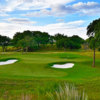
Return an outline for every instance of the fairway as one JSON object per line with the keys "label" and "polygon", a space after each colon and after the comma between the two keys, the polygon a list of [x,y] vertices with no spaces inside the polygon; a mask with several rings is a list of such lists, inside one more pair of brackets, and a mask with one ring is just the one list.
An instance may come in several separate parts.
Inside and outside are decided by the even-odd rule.
{"label": "fairway", "polygon": [[[16,95],[24,91],[25,92],[27,93],[30,92],[37,95],[36,93],[39,91],[42,95],[40,100],[43,98],[45,98],[45,92],[43,91],[49,92],[47,91],[53,91],[56,87],[56,85],[64,82],[73,83],[76,85],[79,90],[83,91],[83,90],[87,93],[89,100],[100,100],[100,57],[100,53],[98,52],[97,51],[96,68],[92,68],[92,52],[38,52],[21,54],[21,53],[13,53],[8,52],[10,53],[0,54],[0,60],[3,61],[10,59],[16,59],[18,60],[16,63],[8,65],[1,65],[0,68],[0,85],[1,89],[0,91],[2,95],[1,96],[7,91],[9,95],[9,96],[13,94]],[[52,68],[52,65],[55,64],[64,64],[66,63],[73,63],[75,64],[73,68],[65,69],[60,69]],[[44,93],[44,97],[42,94],[42,93]],[[42,85],[43,87],[40,86]],[[45,100],[47,99],[42,99]]]}

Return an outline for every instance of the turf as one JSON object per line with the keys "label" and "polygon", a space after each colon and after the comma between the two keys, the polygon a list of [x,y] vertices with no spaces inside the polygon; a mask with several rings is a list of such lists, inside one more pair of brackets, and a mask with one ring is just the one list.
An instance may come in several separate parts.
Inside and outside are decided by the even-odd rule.
{"label": "turf", "polygon": [[[39,94],[40,100],[46,100],[45,95],[47,94],[45,93],[49,91],[53,92],[59,84],[61,84],[64,82],[73,83],[77,86],[80,91],[85,90],[89,98],[89,100],[100,100],[100,52],[97,52],[96,55],[96,68],[92,68],[92,52],[41,52],[27,53],[23,54],[19,53],[10,52],[8,53],[0,54],[0,59],[1,61],[14,58],[18,59],[18,62],[15,63],[10,65],[6,65],[0,66],[0,92],[1,98],[4,98],[4,96],[6,93],[8,97],[9,96],[13,94],[16,96],[17,94],[21,92],[25,92],[25,93],[29,92],[30,94],[33,93],[35,98],[37,97],[37,93]],[[68,69],[56,69],[51,67],[53,64],[58,63],[62,64],[71,62],[75,64],[74,68]],[[13,98],[16,100],[19,98]],[[8,98],[4,99],[6,100]]]}

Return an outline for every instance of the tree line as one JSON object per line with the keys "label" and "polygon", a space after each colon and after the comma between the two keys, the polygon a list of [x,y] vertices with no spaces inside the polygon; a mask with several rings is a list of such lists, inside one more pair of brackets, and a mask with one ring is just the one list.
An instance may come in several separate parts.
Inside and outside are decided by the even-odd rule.
{"label": "tree line", "polygon": [[1,36],[0,34],[0,44],[2,48],[3,52],[7,50],[7,46],[10,45],[17,47],[15,48],[20,48],[22,52],[27,51],[25,52],[38,50],[42,47],[46,47],[47,45],[51,45],[51,49],[54,45],[59,49],[65,49],[63,50],[69,49],[73,50],[74,49],[80,49],[82,44],[86,41],[80,37],[76,35],[75,35],[71,37],[65,36],[67,35],[61,34],[59,33],[53,36],[50,35],[46,32],[35,31],[31,31],[27,30],[28,31],[21,32],[17,32],[13,37],[13,39],[10,39],[10,38],[6,36]]}

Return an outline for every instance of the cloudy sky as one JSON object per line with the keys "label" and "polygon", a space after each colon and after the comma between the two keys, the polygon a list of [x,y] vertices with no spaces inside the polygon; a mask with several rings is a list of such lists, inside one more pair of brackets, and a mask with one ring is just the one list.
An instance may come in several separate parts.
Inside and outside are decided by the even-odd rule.
{"label": "cloudy sky", "polygon": [[86,33],[86,28],[89,23],[93,20],[99,18],[100,14],[100,0],[0,0],[0,34],[8,36],[12,38],[15,33],[17,32],[21,32],[25,30],[30,30],[35,31],[37,30],[42,31],[49,32],[49,34],[53,35],[57,33],[61,33],[67,35],[67,36],[78,35],[85,39],[87,38]]}

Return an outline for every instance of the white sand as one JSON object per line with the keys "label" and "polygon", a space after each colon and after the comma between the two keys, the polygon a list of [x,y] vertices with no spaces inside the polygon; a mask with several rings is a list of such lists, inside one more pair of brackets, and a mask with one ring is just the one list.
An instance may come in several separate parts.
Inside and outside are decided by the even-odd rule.
{"label": "white sand", "polygon": [[62,65],[60,64],[55,64],[51,67],[55,68],[59,68],[63,69],[67,68],[71,68],[75,65],[72,63],[67,63]]}
{"label": "white sand", "polygon": [[18,60],[13,59],[13,60],[1,61],[0,60],[0,65],[5,65],[12,64],[18,61]]}

